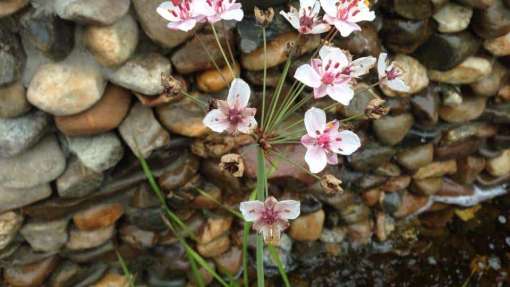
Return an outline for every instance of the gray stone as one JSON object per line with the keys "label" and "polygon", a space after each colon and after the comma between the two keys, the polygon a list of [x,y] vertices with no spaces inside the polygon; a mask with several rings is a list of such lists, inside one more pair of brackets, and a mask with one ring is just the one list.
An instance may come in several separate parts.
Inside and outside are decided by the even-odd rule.
{"label": "gray stone", "polygon": [[77,156],[84,165],[94,171],[99,173],[108,169],[116,165],[123,156],[124,152],[121,142],[116,134],[112,132],[91,136],[66,137],[69,149],[73,153]]}
{"label": "gray stone", "polygon": [[10,188],[27,188],[50,182],[58,177],[64,171],[66,163],[65,158],[54,135],[48,135],[37,144],[23,153],[13,157],[4,159],[0,158],[0,185]]}
{"label": "gray stone", "polygon": [[0,214],[0,250],[4,249],[8,244],[12,242],[21,226],[23,221],[23,216],[19,213],[12,211],[11,211]]}
{"label": "gray stone", "polygon": [[98,65],[92,59],[79,55],[71,56],[64,61],[56,63],[50,63],[39,66],[32,79],[28,88],[27,97],[30,103],[42,110],[57,116],[63,116],[76,114],[86,110],[91,107],[102,97],[106,84]]}
{"label": "gray stone", "polygon": [[0,86],[11,83],[17,80],[21,74],[23,68],[24,62],[24,55],[21,48],[19,41],[15,35],[0,25],[0,28]]}
{"label": "gray stone", "polygon": [[5,119],[0,119],[0,157],[13,157],[23,152],[37,143],[44,135],[48,128],[50,120],[49,116],[43,112],[39,111],[34,111],[20,117]]}
{"label": "gray stone", "polygon": [[84,165],[78,159],[73,157],[69,163],[64,173],[56,180],[57,191],[60,197],[69,198],[74,198],[86,196],[98,188],[101,184],[104,177],[102,173],[95,172]]}
{"label": "gray stone", "polygon": [[10,188],[0,187],[0,212],[2,212],[26,206],[43,199],[48,197],[53,193],[49,184],[44,184],[30,188],[16,189]]}
{"label": "gray stone", "polygon": [[402,114],[397,116],[386,116],[373,122],[373,128],[377,137],[382,143],[390,145],[394,145],[402,141],[405,136],[409,130],[412,126],[414,122],[413,116],[410,114]]}
{"label": "gray stone", "polygon": [[66,248],[70,250],[81,250],[88,249],[100,246],[113,237],[115,230],[115,224],[107,227],[99,229],[91,230],[81,230],[73,228],[70,232],[70,236],[69,240],[66,244]]}
{"label": "gray stone", "polygon": [[128,61],[118,69],[114,71],[108,71],[107,74],[111,82],[130,90],[146,95],[156,95],[161,93],[164,87],[161,82],[161,74],[171,72],[171,65],[169,60],[159,54],[153,53],[149,53],[151,54],[139,55],[133,58]]}
{"label": "gray stone", "polygon": [[469,7],[464,6],[454,3],[448,3],[433,15],[434,20],[439,24],[438,31],[444,33],[448,33],[459,32],[467,28],[470,22],[471,18],[473,14],[473,9]]}
{"label": "gray stone", "polygon": [[47,56],[35,46],[32,42],[26,35],[22,33],[21,36],[21,40],[26,56],[27,54],[25,67],[23,71],[22,78],[22,83],[24,87],[28,87],[38,68],[42,65],[48,64],[53,62],[53,60]]}
{"label": "gray stone", "polygon": [[68,240],[68,235],[67,231],[68,219],[60,219],[62,220],[48,221],[35,221],[25,224],[22,228],[20,232],[34,250],[46,252],[58,250],[65,245]]}
{"label": "gray stone", "polygon": [[117,0],[113,1],[109,0],[55,0],[55,10],[59,17],[84,24],[111,25],[128,12],[130,4],[130,0]]}
{"label": "gray stone", "polygon": [[166,48],[173,48],[180,44],[193,35],[193,32],[184,32],[177,30],[171,30],[166,27],[167,21],[156,12],[157,7],[164,1],[158,0],[133,0],[133,5],[138,17],[138,19],[145,33],[156,43]]}
{"label": "gray stone", "polygon": [[170,141],[170,137],[168,133],[155,118],[153,111],[150,107],[145,107],[140,103],[136,103],[131,109],[131,110],[120,126],[119,129],[121,136],[135,154],[139,154],[145,158],[146,158],[156,149],[167,146]]}

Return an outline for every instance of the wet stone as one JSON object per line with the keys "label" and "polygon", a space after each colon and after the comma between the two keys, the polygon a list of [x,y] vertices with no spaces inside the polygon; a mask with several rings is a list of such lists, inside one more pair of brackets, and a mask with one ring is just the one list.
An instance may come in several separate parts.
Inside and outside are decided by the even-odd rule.
{"label": "wet stone", "polygon": [[115,226],[111,225],[103,228],[91,230],[81,230],[72,228],[69,233],[69,239],[66,244],[65,247],[70,250],[82,250],[97,247],[103,244],[112,238],[114,234],[115,230]]}
{"label": "wet stone", "polygon": [[69,116],[55,116],[55,123],[58,129],[64,134],[70,136],[94,135],[110,131],[118,127],[127,114],[128,113],[131,101],[131,94],[126,90],[115,85],[109,84],[106,88],[103,97],[89,109],[81,113]]}
{"label": "wet stone", "polygon": [[479,9],[475,10],[472,21],[472,25],[473,29],[477,34],[480,37],[485,39],[498,37],[510,32],[510,9],[503,2],[503,0],[495,0],[488,8],[483,10]]}
{"label": "wet stone", "polygon": [[437,177],[449,174],[455,174],[457,170],[456,160],[447,160],[449,161],[433,162],[421,167],[417,170],[413,176],[413,179],[424,179],[433,177]]}
{"label": "wet stone", "polygon": [[113,225],[123,214],[124,210],[123,206],[119,203],[112,203],[110,204],[103,204],[97,205],[85,210],[81,211],[77,213],[73,216],[73,221],[77,228],[81,230],[91,230],[103,228]]}
{"label": "wet stone", "polygon": [[[156,113],[162,125],[166,127],[170,132],[188,137],[203,137],[210,131],[202,122],[205,115],[204,111],[195,103],[191,100],[186,98],[178,102],[161,106],[156,109]],[[205,99],[205,96],[200,98]]]}
{"label": "wet stone", "polygon": [[296,219],[291,222],[289,230],[289,236],[293,239],[299,241],[311,241],[318,240],[321,235],[325,218],[325,212],[321,209],[315,212],[305,215],[301,215]]}
{"label": "wet stone", "polygon": [[420,62],[428,68],[443,71],[451,69],[458,65],[471,56],[476,53],[480,45],[478,39],[469,32],[466,31],[452,34],[447,34],[435,33],[416,51],[415,55]]}
{"label": "wet stone", "polygon": [[387,162],[388,162],[395,153],[394,149],[390,147],[386,147],[375,143],[365,145],[362,150],[358,151],[351,156],[351,164],[354,169],[358,171],[370,171]]}
{"label": "wet stone", "polygon": [[390,17],[384,19],[382,31],[382,38],[385,44],[392,52],[399,53],[404,53],[408,54],[413,52],[428,39],[432,31],[432,24],[430,20],[409,20],[398,18],[388,18]]}
{"label": "wet stone", "polygon": [[142,28],[149,38],[161,46],[168,48],[172,48],[180,44],[193,35],[193,32],[184,32],[175,30],[171,30],[166,27],[167,21],[156,12],[157,7],[163,2],[159,0],[132,0],[133,6],[138,18],[138,20]]}
{"label": "wet stone", "polygon": [[52,15],[48,15],[41,13],[37,13],[37,10],[32,10],[26,13],[20,20],[20,23],[22,28],[21,32],[24,38],[28,39],[35,47],[47,56],[55,60],[62,60],[70,53],[74,45],[74,24]]}
{"label": "wet stone", "polygon": [[397,116],[386,116],[373,122],[373,128],[377,137],[381,143],[389,145],[395,145],[402,141],[405,136],[409,130],[412,126],[414,122],[413,116],[410,114],[402,114]]}
{"label": "wet stone", "polygon": [[164,88],[161,82],[161,74],[171,72],[171,65],[169,60],[161,55],[156,53],[150,53],[134,56],[117,69],[112,71],[107,71],[107,76],[111,82],[130,90],[149,96],[161,94]]}
{"label": "wet stone", "polygon": [[429,70],[428,73],[430,79],[436,81],[444,83],[455,84],[469,84],[477,81],[487,76],[491,73],[492,69],[492,65],[490,61],[486,59],[478,57],[468,57],[465,61],[451,69],[446,71],[433,70]]}
{"label": "wet stone", "polygon": [[452,123],[463,123],[468,121],[473,120],[481,116],[484,111],[486,104],[486,97],[463,97],[463,101],[460,105],[454,106],[441,106],[439,110],[439,115],[441,119],[447,122]]}
{"label": "wet stone", "polygon": [[30,105],[26,98],[25,89],[20,81],[17,81],[10,84],[0,87],[0,118],[10,118],[19,116],[26,112],[30,110]]}
{"label": "wet stone", "polygon": [[120,126],[119,129],[121,136],[131,149],[134,154],[138,154],[146,158],[151,154],[153,150],[167,146],[170,141],[170,137],[167,131],[162,128],[161,124],[157,121],[151,108],[146,107],[139,103],[136,103],[131,109],[129,113]]}
{"label": "wet stone", "polygon": [[70,151],[78,157],[82,164],[94,171],[100,173],[116,165],[124,155],[124,150],[120,140],[116,134],[112,132],[91,136],[66,137],[67,144]]}
{"label": "wet stone", "polygon": [[21,266],[11,266],[5,269],[4,274],[4,279],[10,286],[23,287],[32,287],[43,286],[43,283],[46,279],[56,267],[58,263],[58,256],[53,256],[38,262]]}
{"label": "wet stone", "polygon": [[432,144],[425,144],[427,145],[422,145],[410,148],[405,149],[399,152],[396,158],[399,164],[410,170],[415,170],[428,164],[433,161],[434,152],[434,148]]}
{"label": "wet stone", "polygon": [[333,41],[339,48],[347,50],[354,55],[371,55],[376,57],[380,54],[381,48],[379,38],[376,29],[374,25],[368,22],[361,22],[360,26],[362,30],[353,32],[349,37],[345,38],[338,39],[338,38]]}
{"label": "wet stone", "polygon": [[438,11],[434,14],[433,19],[439,24],[438,31],[442,33],[450,33],[459,32],[467,28],[471,20],[473,12],[471,8],[457,4],[453,3],[448,3]]}
{"label": "wet stone", "polygon": [[45,134],[49,127],[50,120],[48,115],[40,111],[34,111],[23,116],[10,119],[0,119],[0,134],[3,136],[0,139],[0,157],[13,157],[23,152],[36,144]]}
{"label": "wet stone", "polygon": [[46,252],[57,251],[65,245],[68,240],[67,227],[69,219],[60,219],[62,220],[48,221],[34,221],[26,223],[22,228],[20,232],[29,243],[34,250]]}
{"label": "wet stone", "polygon": [[10,158],[0,159],[0,185],[7,188],[28,188],[49,182],[57,178],[65,170],[65,158],[57,142],[56,138],[52,135],[48,135],[35,145],[23,153]]}
{"label": "wet stone", "polygon": [[60,18],[71,20],[83,24],[110,25],[115,22],[128,12],[130,4],[130,0],[122,0],[113,2],[106,0],[59,0],[55,2],[55,8],[56,12]]}

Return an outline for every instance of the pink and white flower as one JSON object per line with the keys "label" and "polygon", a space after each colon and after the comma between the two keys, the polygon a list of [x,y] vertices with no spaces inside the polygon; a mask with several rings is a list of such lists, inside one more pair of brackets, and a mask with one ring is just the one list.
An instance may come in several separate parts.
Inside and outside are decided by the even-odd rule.
{"label": "pink and white flower", "polygon": [[203,120],[203,123],[212,130],[219,133],[226,131],[232,134],[236,134],[238,132],[245,133],[249,133],[258,125],[254,117],[257,109],[248,107],[249,100],[251,91],[249,85],[242,79],[237,78],[232,81],[230,89],[228,94],[227,101],[219,100],[217,102],[217,108],[210,111]]}
{"label": "pink and white flower", "polygon": [[385,85],[392,90],[399,92],[409,92],[410,90],[406,83],[400,78],[402,71],[391,62],[388,66],[387,56],[389,56],[385,53],[381,53],[378,58],[377,67],[378,74],[379,80],[381,85]]}
{"label": "pink and white flower", "polygon": [[195,0],[196,2],[197,13],[205,17],[209,23],[213,24],[221,20],[231,20],[240,21],[244,18],[244,13],[241,8],[241,4],[236,2],[236,0]]}
{"label": "pink and white flower", "polygon": [[361,145],[360,139],[354,132],[346,130],[339,131],[339,122],[336,120],[326,123],[326,113],[320,109],[312,107],[305,114],[304,121],[307,133],[301,137],[301,142],[307,149],[305,156],[305,160],[309,167],[311,173],[319,173],[325,168],[327,164],[338,164],[338,154],[343,155],[349,155],[355,152]]}
{"label": "pink and white flower", "polygon": [[281,11],[280,13],[299,33],[306,34],[318,34],[323,33],[329,31],[330,27],[331,26],[318,19],[318,15],[320,11],[320,3],[316,0],[300,0],[300,6],[299,10],[291,6],[290,11],[288,12]]}
{"label": "pink and white flower", "polygon": [[360,31],[361,27],[356,23],[363,21],[373,21],[375,18],[375,13],[369,10],[366,0],[320,0],[322,6],[325,12],[324,20],[330,24],[335,26],[340,33],[342,37],[346,37],[355,31]]}
{"label": "pink and white flower", "polygon": [[294,77],[305,85],[314,88],[314,98],[318,99],[327,95],[336,101],[344,105],[348,105],[354,94],[352,86],[356,79],[369,72],[370,68],[372,68],[376,61],[375,57],[364,57],[351,61],[350,56],[345,53],[339,48],[328,46],[323,46],[319,52],[320,59],[312,59],[310,64],[301,65],[296,71]]}
{"label": "pink and white flower", "polygon": [[263,235],[264,240],[267,244],[278,245],[281,232],[285,230],[289,225],[288,220],[296,219],[300,213],[300,201],[288,200],[279,201],[271,195],[264,202],[260,201],[251,201],[241,202],[240,206],[240,210],[246,222],[254,222],[253,229],[257,231]]}
{"label": "pink and white flower", "polygon": [[180,1],[166,1],[160,4],[156,10],[158,14],[168,21],[167,27],[174,30],[179,30],[187,32],[194,28],[197,23],[201,21],[204,17],[198,14],[196,10],[196,6],[192,0],[184,0]]}

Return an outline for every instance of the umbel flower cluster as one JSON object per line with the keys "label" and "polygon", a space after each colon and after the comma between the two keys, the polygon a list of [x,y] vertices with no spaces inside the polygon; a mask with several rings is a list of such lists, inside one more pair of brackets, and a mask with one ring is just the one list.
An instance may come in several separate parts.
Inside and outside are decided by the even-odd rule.
{"label": "umbel flower cluster", "polygon": [[[294,100],[307,97],[299,94],[307,87],[314,91],[311,100],[328,96],[340,105],[348,105],[355,95],[354,87],[359,80],[377,66],[378,82],[371,86],[382,85],[398,92],[408,92],[408,87],[400,77],[403,72],[395,65],[388,61],[387,53],[381,53],[377,59],[371,56],[354,59],[350,53],[328,44],[337,33],[345,37],[362,28],[357,24],[362,21],[374,21],[375,13],[370,10],[367,2],[359,0],[300,0],[300,8],[291,7],[289,11],[279,13],[301,34],[321,34],[329,31],[329,38],[310,61],[298,67],[293,77],[302,87],[299,92],[295,92]],[[214,132],[235,135],[240,133],[253,135],[264,151],[270,150],[276,144],[285,142],[286,138],[282,135],[274,135],[276,122],[271,118],[264,123],[264,111],[257,117],[257,110],[249,105],[251,90],[249,85],[242,79],[236,77],[231,83],[226,101],[218,100],[202,121]],[[313,107],[305,112],[304,117],[299,123],[305,127],[297,131],[302,133],[296,138],[306,149],[304,159],[311,174],[317,174],[324,170],[328,164],[338,164],[338,155],[350,155],[360,148],[361,144],[360,138],[353,132],[342,128],[341,121],[335,119],[328,122],[325,110]],[[169,22],[167,28],[184,31],[191,31],[197,24],[209,22],[214,32],[214,23],[222,20],[241,21],[244,15],[241,5],[233,0],[172,0],[161,4],[157,9],[158,13]],[[266,190],[266,195],[258,200],[241,202],[240,209],[245,220],[253,223],[253,228],[262,234],[266,243],[277,243],[280,237],[280,233],[288,227],[288,221],[299,217],[300,203],[294,200],[279,201],[268,194]],[[379,99],[373,108],[379,111],[385,110],[379,104],[385,102]],[[270,137],[277,138],[270,144],[266,143]],[[257,118],[263,122],[259,127]],[[294,113],[300,108],[291,109]],[[227,65],[228,60],[224,54]]]}

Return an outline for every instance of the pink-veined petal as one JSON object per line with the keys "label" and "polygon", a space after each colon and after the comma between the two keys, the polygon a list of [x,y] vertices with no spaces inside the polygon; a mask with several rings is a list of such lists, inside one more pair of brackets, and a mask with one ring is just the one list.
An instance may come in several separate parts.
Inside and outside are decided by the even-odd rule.
{"label": "pink-veined petal", "polygon": [[327,15],[328,16],[332,17],[336,17],[338,11],[338,7],[336,5],[338,2],[338,0],[320,0],[320,3],[323,9]]}
{"label": "pink-veined petal", "polygon": [[304,122],[308,135],[313,138],[316,138],[318,134],[322,133],[325,130],[326,126],[326,114],[323,110],[313,107],[305,111]]}
{"label": "pink-veined petal", "polygon": [[327,157],[326,153],[322,147],[318,146],[308,147],[305,156],[305,161],[307,164],[311,173],[318,173],[320,172],[326,167],[327,163]]}
{"label": "pink-veined petal", "polygon": [[406,83],[401,79],[399,78],[395,78],[397,79],[390,80],[385,82],[386,86],[387,86],[391,89],[398,92],[409,92],[410,90],[410,89]]}
{"label": "pink-veined petal", "polygon": [[354,92],[351,87],[347,84],[339,84],[335,85],[329,86],[327,88],[327,94],[334,100],[342,104],[347,106],[350,102],[354,95]]}
{"label": "pink-veined petal", "polygon": [[279,245],[281,233],[283,229],[281,225],[279,224],[275,224],[271,225],[264,225],[261,227],[259,232],[261,232],[265,243],[271,245]]}
{"label": "pink-veined petal", "polygon": [[300,29],[299,16],[298,14],[292,12],[288,12],[280,11],[280,14],[297,30],[299,30]]}
{"label": "pink-veined petal", "polygon": [[375,18],[375,12],[369,10],[369,9],[363,2],[365,1],[360,1],[360,12],[353,15],[349,17],[349,21],[352,22],[371,21],[373,21]]}
{"label": "pink-veined petal", "polygon": [[257,127],[257,123],[256,119],[252,116],[251,115],[248,119],[244,120],[240,123],[237,126],[237,130],[242,133],[249,134]]}
{"label": "pink-veined petal", "polygon": [[245,221],[252,222],[257,221],[261,216],[264,209],[264,203],[260,201],[248,201],[244,202],[240,202],[240,210],[245,220]]}
{"label": "pink-veined petal", "polygon": [[221,133],[222,132],[226,130],[230,127],[230,124],[226,117],[224,113],[223,113],[218,109],[213,109],[205,116],[202,123],[215,132]]}
{"label": "pink-veined petal", "polygon": [[248,104],[251,92],[249,85],[243,80],[239,78],[235,78],[231,83],[231,87],[230,87],[227,99],[229,106],[233,107],[237,105],[237,108],[245,108]]}
{"label": "pink-veined petal", "polygon": [[315,138],[311,137],[307,134],[306,134],[301,137],[301,144],[308,148],[309,147],[314,146],[316,142]]}
{"label": "pink-veined petal", "polygon": [[300,202],[295,200],[284,200],[278,202],[275,207],[275,210],[278,211],[280,217],[284,219],[294,219],[298,217],[300,213]]}
{"label": "pink-veined petal", "polygon": [[174,9],[175,9],[175,5],[173,3],[169,1],[166,1],[162,3],[157,7],[156,11],[160,16],[169,21],[174,21],[179,20],[179,18],[173,15],[170,11]]}
{"label": "pink-veined petal", "polygon": [[362,57],[357,59],[352,62],[352,69],[351,76],[354,77],[359,77],[368,73],[370,69],[374,66],[376,62],[376,58],[371,56],[367,57]]}
{"label": "pink-veined petal", "polygon": [[320,34],[329,31],[331,27],[328,24],[324,23],[320,23],[313,26],[313,27],[310,33],[313,34]]}
{"label": "pink-veined petal", "polygon": [[361,146],[361,142],[359,137],[353,132],[348,130],[344,130],[339,133],[341,140],[338,144],[339,149],[334,152],[336,152],[343,155],[349,155],[355,152]]}
{"label": "pink-veined petal", "polygon": [[192,1],[191,2],[191,9],[194,16],[202,16],[209,17],[217,14],[213,7],[208,4],[206,0],[194,0]]}
{"label": "pink-veined petal", "polygon": [[321,84],[321,78],[319,74],[315,71],[311,65],[307,64],[302,64],[304,65],[299,66],[294,75],[294,78],[301,82],[307,86],[315,88],[318,88]]}
{"label": "pink-veined petal", "polygon": [[235,4],[239,4],[239,8],[236,8],[237,6],[233,8],[232,7],[228,10],[223,12],[220,17],[225,20],[231,20],[240,21],[242,20],[244,16],[244,12],[243,11],[240,7],[240,5],[239,3],[235,3]]}
{"label": "pink-veined petal", "polygon": [[378,76],[379,80],[380,80],[385,77],[386,77],[386,73],[387,63],[386,64],[387,56],[388,56],[387,53],[380,53],[377,62],[377,68]]}
{"label": "pink-veined petal", "polygon": [[314,98],[317,99],[321,98],[327,95],[327,87],[326,85],[322,85],[318,88],[314,88]]}
{"label": "pink-veined petal", "polygon": [[338,63],[339,65],[338,69],[342,70],[345,67],[349,64],[349,60],[346,54],[339,48],[331,46],[323,46],[319,51],[319,55],[322,60],[322,63],[326,65],[330,61],[333,63]]}
{"label": "pink-veined petal", "polygon": [[334,165],[338,164],[338,155],[335,153],[331,153],[327,154],[327,163],[330,165]]}
{"label": "pink-veined petal", "polygon": [[340,33],[342,37],[348,37],[352,32],[357,31],[361,31],[361,27],[355,23],[348,22],[339,20],[336,20],[333,24],[337,29]]}
{"label": "pink-veined petal", "polygon": [[178,22],[169,22],[167,25],[168,28],[175,30],[180,30],[186,32],[190,31],[191,30],[195,27],[196,23],[196,20],[194,19],[189,19],[184,21]]}
{"label": "pink-veined petal", "polygon": [[271,196],[268,196],[264,202],[264,204],[265,208],[269,209],[273,209],[276,205],[278,202],[278,201],[275,197]]}

